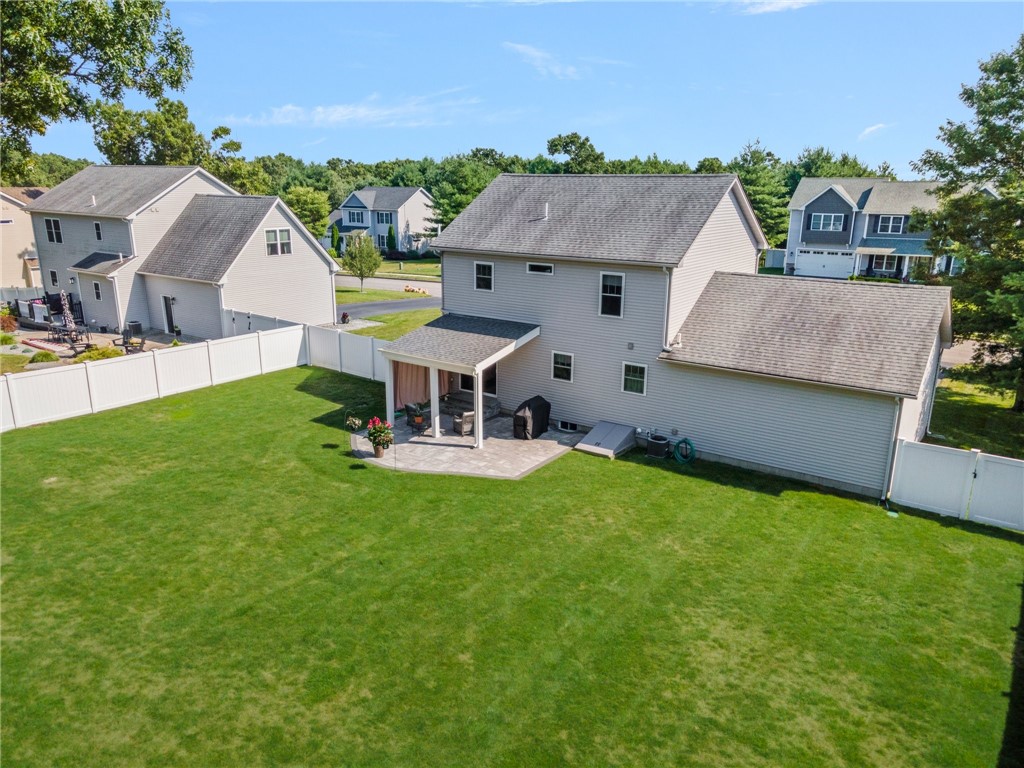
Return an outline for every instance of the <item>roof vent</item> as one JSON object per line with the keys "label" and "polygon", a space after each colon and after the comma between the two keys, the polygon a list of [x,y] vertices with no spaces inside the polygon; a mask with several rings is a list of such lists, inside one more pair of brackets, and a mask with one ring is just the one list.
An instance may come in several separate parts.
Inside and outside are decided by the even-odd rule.
{"label": "roof vent", "polygon": [[548,221],[549,215],[549,203],[546,202],[545,205],[544,211],[544,215],[543,219]]}
{"label": "roof vent", "polygon": [[91,202],[89,207],[96,207],[96,200],[95,195],[91,195]]}

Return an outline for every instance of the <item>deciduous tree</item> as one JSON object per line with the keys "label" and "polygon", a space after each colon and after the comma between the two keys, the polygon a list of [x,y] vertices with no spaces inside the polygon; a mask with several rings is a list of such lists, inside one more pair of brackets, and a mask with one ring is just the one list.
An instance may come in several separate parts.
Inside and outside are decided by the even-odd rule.
{"label": "deciduous tree", "polygon": [[589,137],[582,136],[576,132],[552,137],[547,144],[547,151],[550,156],[567,155],[567,160],[562,163],[562,172],[576,174],[595,174],[605,172],[605,156],[595,148]]}
{"label": "deciduous tree", "polygon": [[295,186],[291,188],[284,193],[281,198],[303,223],[311,234],[318,240],[324,236],[331,209],[327,193],[310,187]]}
{"label": "deciduous tree", "polygon": [[341,259],[342,268],[358,278],[360,282],[360,292],[363,292],[363,281],[367,278],[374,276],[382,263],[382,258],[380,253],[369,237],[362,235],[354,235],[349,237],[346,249]]}

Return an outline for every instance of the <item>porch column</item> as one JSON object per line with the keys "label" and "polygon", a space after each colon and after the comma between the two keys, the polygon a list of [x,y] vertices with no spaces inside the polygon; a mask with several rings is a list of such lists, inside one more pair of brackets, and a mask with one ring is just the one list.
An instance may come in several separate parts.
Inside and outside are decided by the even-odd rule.
{"label": "porch column", "polygon": [[904,256],[903,260],[902,278],[906,278],[909,274],[910,268],[911,256]]}
{"label": "porch column", "polygon": [[438,375],[438,370],[436,366],[429,367],[430,389],[431,428],[433,438],[436,439],[440,437],[440,423],[439,400]]}
{"label": "porch column", "polygon": [[476,367],[473,374],[474,384],[474,405],[475,417],[474,422],[475,448],[479,449],[483,449],[484,431],[484,400],[482,370]]}
{"label": "porch column", "polygon": [[393,361],[389,359],[385,358],[386,362],[385,371],[385,387],[386,409],[386,421],[394,425],[395,421],[394,402]]}
{"label": "porch column", "polygon": [[859,267],[860,263],[860,254],[855,252],[854,255],[854,260],[853,275],[855,276],[859,275],[860,271]]}

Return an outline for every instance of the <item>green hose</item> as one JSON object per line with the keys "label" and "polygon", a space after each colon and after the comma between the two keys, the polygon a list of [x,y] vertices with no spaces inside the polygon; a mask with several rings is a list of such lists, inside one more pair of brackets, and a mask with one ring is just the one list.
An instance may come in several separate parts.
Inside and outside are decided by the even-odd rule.
{"label": "green hose", "polygon": [[676,461],[682,464],[690,464],[694,462],[696,457],[696,452],[693,442],[687,438],[683,438],[675,444],[673,451],[673,455]]}

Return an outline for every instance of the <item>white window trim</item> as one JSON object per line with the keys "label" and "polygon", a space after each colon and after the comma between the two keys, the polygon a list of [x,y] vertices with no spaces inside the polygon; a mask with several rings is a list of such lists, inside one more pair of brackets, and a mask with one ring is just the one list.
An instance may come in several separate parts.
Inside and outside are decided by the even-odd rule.
{"label": "white window trim", "polygon": [[[364,211],[353,211],[351,210],[347,212],[348,214],[348,220],[349,224],[365,224],[364,217]],[[358,214],[358,220],[356,217]]]}
{"label": "white window trim", "polygon": [[[625,300],[625,273],[613,272],[607,272],[601,271],[599,275],[598,317],[602,317],[620,319],[624,318]],[[622,291],[620,298],[620,313],[616,315],[605,314],[601,311],[602,307],[604,276],[620,276],[622,281],[621,285]]]}
{"label": "white window trim", "polygon": [[[846,214],[842,213],[811,213],[811,220],[810,231],[819,232],[842,232],[845,221]],[[819,217],[819,222],[821,226],[815,228],[815,217]],[[824,227],[825,217],[827,217],[830,225],[828,228]],[[838,216],[839,226],[835,229],[835,223]]]}
{"label": "white window trim", "polygon": [[59,281],[57,271],[52,269],[48,270],[49,274],[50,281],[51,287],[59,287]]}
{"label": "white window trim", "polygon": [[92,281],[93,288],[93,292],[94,300],[98,302],[102,302],[102,295],[100,283],[97,281]]}
{"label": "white window trim", "polygon": [[[905,216],[901,215],[879,215],[878,227],[877,234],[903,234],[905,225]],[[883,230],[883,219],[887,219],[886,228]],[[898,230],[894,228],[898,220]]]}
{"label": "white window trim", "polygon": [[[574,383],[575,369],[574,354],[553,350],[551,360],[551,380],[566,383]],[[569,369],[570,377],[567,379],[558,378],[554,375],[555,371],[555,355],[561,355],[569,357]]]}
{"label": "white window trim", "polygon": [[393,225],[392,216],[392,212],[382,212],[378,211],[377,214],[377,224],[382,224]]}
{"label": "white window trim", "polygon": [[378,248],[383,249],[387,248],[387,240],[386,235],[382,234],[377,234],[377,244]]}
{"label": "white window trim", "polygon": [[[63,233],[59,218],[44,218],[44,233],[46,236],[47,242],[57,244],[63,244]],[[49,221],[50,227],[45,226]],[[56,237],[59,233],[59,239]]]}
{"label": "white window trim", "polygon": [[95,221],[93,222],[94,228],[94,233],[97,241],[103,241],[102,233],[102,229],[101,222]]}
{"label": "white window trim", "polygon": [[[620,379],[622,393],[645,397],[646,397],[646,393],[648,380],[647,376],[648,372],[648,365],[623,360]],[[626,365],[642,368],[644,372],[643,382],[644,386],[643,392],[633,392],[625,389],[625,369]]]}
{"label": "white window trim", "polygon": [[[528,275],[553,276],[555,268],[553,263],[527,262],[526,271]],[[530,269],[536,266],[548,268],[551,271],[536,271]]]}
{"label": "white window trim", "polygon": [[[493,262],[486,262],[474,261],[473,264],[474,268],[473,273],[473,286],[474,290],[488,292],[494,292],[495,275],[494,264]],[[491,272],[490,279],[491,288],[480,288],[477,284],[477,269],[478,265],[485,265],[491,267]]]}
{"label": "white window trim", "polygon": [[[264,230],[264,240],[266,251],[268,257],[292,255],[293,251],[292,247],[291,230],[289,227],[271,227]],[[275,234],[275,239],[272,243],[266,239],[267,234],[272,232]],[[282,244],[287,242],[289,249],[288,253],[284,253],[282,249]],[[275,254],[270,252],[270,245],[275,246],[276,250]],[[287,240],[282,239],[282,233],[287,233]]]}

